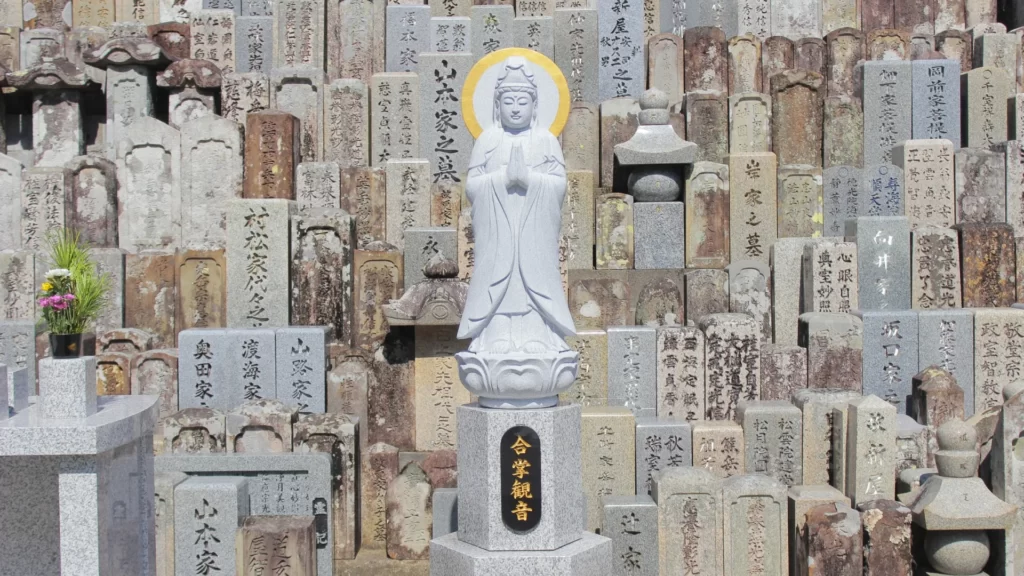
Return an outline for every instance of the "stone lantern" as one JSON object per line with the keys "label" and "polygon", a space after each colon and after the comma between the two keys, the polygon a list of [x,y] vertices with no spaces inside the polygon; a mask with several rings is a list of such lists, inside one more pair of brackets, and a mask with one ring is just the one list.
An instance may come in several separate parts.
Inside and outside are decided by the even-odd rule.
{"label": "stone lantern", "polygon": [[977,434],[974,428],[961,420],[951,420],[940,427],[937,435],[940,450],[934,454],[938,472],[923,484],[912,507],[913,522],[926,531],[924,551],[931,570],[924,573],[930,576],[982,576],[990,556],[990,540],[987,531],[1004,531],[1012,529],[1017,507],[1004,502],[994,495],[976,475],[980,457],[976,449]]}
{"label": "stone lantern", "polygon": [[212,61],[196,59],[183,59],[174,62],[165,70],[156,76],[156,86],[169,89],[168,124],[178,130],[185,122],[207,116],[215,115],[215,96],[219,91],[222,81],[222,72]]}
{"label": "stone lantern", "polygon": [[468,283],[458,278],[458,266],[456,262],[443,256],[439,253],[430,259],[423,270],[425,279],[404,292],[401,298],[394,300],[383,306],[384,314],[390,326],[457,326],[460,322],[468,291]]}
{"label": "stone lantern", "polygon": [[633,201],[634,268],[639,269],[673,269],[686,267],[684,243],[677,240],[684,229],[686,216],[684,204],[680,201],[684,186],[685,169],[694,163],[698,146],[679,137],[669,122],[669,98],[658,89],[649,89],[640,97],[639,127],[631,139],[614,147],[615,167],[614,190],[622,190],[623,184]]}

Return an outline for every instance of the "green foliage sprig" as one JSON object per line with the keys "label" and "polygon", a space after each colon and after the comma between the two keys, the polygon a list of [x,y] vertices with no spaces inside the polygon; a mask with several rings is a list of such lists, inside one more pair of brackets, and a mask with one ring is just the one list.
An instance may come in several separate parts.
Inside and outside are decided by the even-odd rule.
{"label": "green foliage sprig", "polygon": [[88,246],[82,242],[78,233],[64,228],[47,235],[46,240],[54,268],[48,271],[37,303],[42,309],[42,315],[51,333],[60,335],[85,333],[109,304],[110,279],[108,274],[98,274]]}

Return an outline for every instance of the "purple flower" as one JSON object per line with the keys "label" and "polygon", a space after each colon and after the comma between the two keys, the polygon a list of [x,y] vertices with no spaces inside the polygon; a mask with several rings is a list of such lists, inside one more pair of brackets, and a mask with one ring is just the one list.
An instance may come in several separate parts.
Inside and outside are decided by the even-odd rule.
{"label": "purple flower", "polygon": [[49,301],[49,297],[45,297],[43,298],[39,298],[37,302],[40,307],[48,307],[50,302]]}
{"label": "purple flower", "polygon": [[63,310],[67,308],[69,304],[67,304],[62,301],[53,304],[53,308],[57,310]]}
{"label": "purple flower", "polygon": [[64,301],[69,302],[75,300],[75,295],[70,293],[64,295],[63,298]]}

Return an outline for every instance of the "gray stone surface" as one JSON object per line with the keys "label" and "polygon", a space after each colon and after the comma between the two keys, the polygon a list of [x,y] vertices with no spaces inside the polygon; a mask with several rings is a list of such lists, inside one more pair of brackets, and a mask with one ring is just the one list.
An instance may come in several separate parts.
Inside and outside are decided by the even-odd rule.
{"label": "gray stone surface", "polygon": [[458,262],[458,245],[457,230],[450,228],[441,228],[409,228],[405,229],[404,264],[404,271],[405,289],[409,289],[426,278],[424,269],[431,259],[439,253],[442,257]]}
{"label": "gray stone surface", "polygon": [[54,419],[83,419],[93,415],[97,411],[96,378],[96,358],[92,356],[64,359],[44,358],[39,362],[39,380],[41,413],[44,417]]}
{"label": "gray stone surface", "polygon": [[608,538],[587,532],[580,532],[578,540],[555,551],[487,551],[459,540],[456,534],[450,534],[431,541],[431,576],[503,576],[512,571],[521,571],[525,574],[556,574],[570,576],[588,576],[606,571],[613,561],[612,543]]}
{"label": "gray stone surface", "polygon": [[33,388],[36,381],[36,364],[35,360],[36,340],[36,326],[34,321],[0,321],[0,362],[7,366],[8,370],[17,369],[25,369],[27,373],[27,380],[31,383]]}
{"label": "gray stone surface", "polygon": [[723,521],[725,574],[789,574],[789,547],[787,487],[775,480],[757,475],[746,475],[729,478],[723,484]]}
{"label": "gray stone surface", "polygon": [[760,474],[772,477],[786,486],[803,485],[803,458],[802,453],[803,441],[802,412],[788,401],[750,401],[742,400],[738,408],[736,418],[743,428],[745,447],[745,469],[748,474]]}
{"label": "gray stone surface", "polygon": [[386,241],[400,250],[405,247],[405,230],[429,226],[431,210],[430,195],[431,177],[430,173],[431,167],[428,161],[421,159],[391,159],[387,161],[385,171],[388,191],[385,195],[386,229]]}
{"label": "gray stone surface", "polygon": [[922,310],[918,313],[919,331],[919,367],[923,369],[935,365],[949,372],[955,379],[964,392],[964,411],[966,418],[975,414],[974,311],[969,309],[946,309],[944,310]]}
{"label": "gray stone surface", "polygon": [[822,169],[808,165],[786,165],[780,167],[778,173],[778,185],[779,237],[817,237],[822,235],[824,225],[822,175]]}
{"label": "gray stone surface", "polygon": [[498,50],[514,46],[513,35],[513,21],[515,17],[515,10],[513,6],[495,5],[487,5],[483,6],[474,6],[470,9],[473,32],[470,51],[476,60]]}
{"label": "gray stone surface", "polygon": [[652,498],[646,494],[639,496],[611,496],[603,499],[603,518],[601,534],[611,539],[613,548],[612,555],[614,560],[612,575],[655,576],[659,575],[658,554],[658,509]]}
{"label": "gray stone surface", "polygon": [[327,345],[331,339],[331,329],[327,327],[303,327],[294,326],[278,329],[275,336],[277,377],[276,378],[276,397],[287,404],[299,407],[300,413],[322,413],[326,411],[326,393]]}
{"label": "gray stone surface", "polygon": [[[669,468],[655,475],[652,496],[658,506],[659,552],[659,565],[662,574],[683,573],[696,570],[700,573],[722,574],[723,550],[723,509],[721,480],[710,472],[701,468]],[[681,547],[680,543],[691,543]]]}
{"label": "gray stone surface", "polygon": [[181,172],[180,135],[177,130],[154,118],[143,117],[136,120],[124,131],[117,148],[119,215],[118,231],[120,248],[132,252],[150,249],[173,250],[180,246]]}
{"label": "gray stone surface", "polygon": [[[637,419],[635,440],[636,444],[636,486],[639,497],[650,493],[652,485],[652,475],[668,467],[688,467],[692,465],[693,457],[691,424],[679,419],[642,417]],[[605,505],[607,511],[607,501]]]}
{"label": "gray stone surface", "polygon": [[657,391],[656,374],[657,368],[656,349],[656,331],[655,327],[627,326],[607,328],[608,354],[608,406],[622,406],[630,409],[636,417],[655,416],[657,404]]}
{"label": "gray stone surface", "polygon": [[622,97],[639,97],[645,87],[646,60],[644,54],[644,5],[639,3],[604,3],[598,3],[599,63],[599,101]]}
{"label": "gray stone surface", "polygon": [[807,349],[797,346],[779,346],[765,342],[762,346],[761,357],[761,400],[787,400],[796,392],[807,388]]}
{"label": "gray stone surface", "polygon": [[802,292],[804,313],[834,313],[847,314],[858,308],[857,257],[857,245],[851,242],[824,241],[805,245]]}
{"label": "gray stone surface", "polygon": [[777,163],[775,154],[770,152],[754,153],[731,153],[728,158],[730,185],[730,246],[731,262],[747,259],[769,264],[771,248],[778,239],[778,216],[776,188],[777,184]]}
{"label": "gray stone surface", "polygon": [[644,202],[634,204],[634,269],[661,269],[684,268],[685,260],[684,242],[680,234],[685,222],[685,205],[681,202]]}
{"label": "gray stone surface", "polygon": [[[22,210],[20,222],[21,248],[41,252],[47,249],[46,238],[49,233],[66,226],[65,202],[61,201],[66,195],[63,169],[54,167],[44,168],[27,168],[22,174],[20,203]],[[122,200],[122,204],[137,201],[137,195]],[[130,237],[134,229],[122,228],[124,234]],[[177,239],[170,228],[172,241],[176,243]],[[157,227],[165,222],[155,221]],[[156,208],[149,212],[159,212]]]}
{"label": "gray stone surface", "polygon": [[221,115],[240,124],[245,125],[248,114],[265,110],[269,107],[269,78],[265,73],[257,72],[242,74],[226,74],[222,75],[221,96]]}
{"label": "gray stone surface", "polygon": [[597,103],[601,101],[599,95],[598,18],[598,10],[592,6],[587,8],[559,9],[554,12],[554,27],[558,32],[554,38],[555,63],[563,71],[569,86],[570,100],[574,103]]}
{"label": "gray stone surface", "polygon": [[330,504],[332,486],[331,455],[318,453],[302,454],[272,454],[162,455],[154,459],[156,473],[182,472],[190,476],[213,477],[242,477],[248,480],[248,513],[252,515],[299,515],[316,517],[317,530],[317,576],[331,576],[333,572],[332,553],[334,536],[333,529],[333,510]]}
{"label": "gray stone surface", "polygon": [[1015,87],[1014,79],[1003,69],[988,66],[973,69],[961,74],[961,94],[962,108],[961,115],[963,143],[965,147],[987,148],[993,144],[997,144],[1006,140],[1008,133],[1008,101],[1013,95]]}
{"label": "gray stone surface", "polygon": [[911,308],[910,257],[910,244],[909,223],[905,217],[894,216],[890,217],[862,217],[846,222],[846,237],[857,242],[858,250],[859,307],[863,310],[907,310]]}
{"label": "gray stone surface", "polygon": [[918,311],[881,310],[857,312],[864,324],[863,377],[863,394],[875,395],[896,406],[899,414],[906,414],[912,391],[912,377],[918,373]]}
{"label": "gray stone surface", "polygon": [[0,303],[0,317],[7,321],[16,320],[33,320],[36,312],[35,292],[36,288],[35,277],[35,257],[32,251],[5,251],[0,252]]}
{"label": "gray stone surface", "polygon": [[295,203],[288,200],[271,199],[267,200],[239,199],[230,201],[227,210],[227,289],[228,327],[279,327],[289,325],[289,257],[288,234],[290,217],[295,213]]}
{"label": "gray stone surface", "polygon": [[914,112],[912,123],[912,138],[917,139],[949,139],[958,148],[961,141],[960,76],[960,63],[954,60],[918,60],[912,62],[912,107]]}
{"label": "gray stone surface", "polygon": [[458,531],[458,488],[438,488],[433,491],[432,498],[432,537],[437,538]]}
{"label": "gray stone surface", "polygon": [[857,218],[862,195],[864,196],[864,183],[862,179],[862,168],[843,165],[826,168],[823,174],[823,192],[824,236],[840,237],[844,235],[846,219]]}
{"label": "gray stone surface", "polygon": [[342,169],[370,166],[370,144],[369,137],[370,121],[368,92],[367,85],[360,79],[339,79],[331,82],[324,87],[323,117],[323,160],[330,162],[337,162]]}
{"label": "gray stone surface", "polygon": [[235,46],[236,72],[241,73],[259,72],[269,73],[273,67],[274,59],[273,27],[274,21],[273,16],[244,16],[236,18],[236,33]]}
{"label": "gray stone surface", "polygon": [[25,410],[29,407],[29,403],[30,389],[28,377],[28,372],[26,368],[8,369],[7,373],[8,383],[8,399],[11,407],[16,412],[21,412]]}
{"label": "gray stone surface", "polygon": [[845,462],[836,462],[837,456],[833,450],[833,444],[835,439],[845,446],[846,438],[834,439],[833,414],[835,408],[845,413],[848,402],[861,397],[858,391],[835,389],[808,389],[795,391],[793,395],[793,404],[801,410],[803,427],[803,481],[805,485],[832,485],[833,476],[832,471],[834,466],[838,465],[840,469],[845,469]]}
{"label": "gray stone surface", "polygon": [[989,223],[1006,222],[1006,168],[1005,155],[993,150],[966,147],[956,151],[954,155],[954,167],[956,210],[956,223],[984,222]]}
{"label": "gray stone surface", "polygon": [[178,336],[178,409],[206,407],[225,411],[233,407],[231,403],[233,399],[228,388],[229,368],[231,364],[231,339],[227,330],[211,328],[203,329],[182,330]]}
{"label": "gray stone surface", "polygon": [[912,136],[911,107],[907,104],[912,101],[912,69],[911,62],[903,60],[880,60],[863,62],[864,142],[864,166],[888,163],[892,163],[892,147]]}
{"label": "gray stone surface", "polygon": [[[577,540],[584,528],[586,512],[582,488],[580,432],[580,406],[571,405],[548,409],[507,411],[482,408],[474,403],[457,408],[459,446],[458,467],[459,471],[458,538],[464,543],[490,550],[555,550]],[[540,441],[541,478],[530,477],[540,484],[541,518],[537,526],[527,534],[513,532],[501,520],[501,456],[498,448],[506,431],[515,426],[527,426],[536,432]]]}
{"label": "gray stone surface", "polygon": [[236,565],[235,544],[234,535],[244,517],[250,513],[248,483],[245,477],[223,477],[201,478],[193,477],[178,485],[174,491],[174,516],[175,534],[174,545],[176,574],[186,574],[190,571],[221,571],[232,574],[242,567]]}
{"label": "gray stone surface", "polygon": [[771,342],[773,333],[771,307],[772,298],[770,268],[764,263],[757,260],[736,260],[729,264],[726,268],[729,275],[730,283],[729,293],[730,297],[730,312],[746,314],[753,318],[758,325],[759,330],[764,342]]}
{"label": "gray stone surface", "polygon": [[804,0],[788,3],[771,2],[771,36],[784,36],[794,41],[804,38],[822,36],[821,24],[822,14],[822,7],[820,3]]}
{"label": "gray stone surface", "polygon": [[181,126],[181,220],[182,246],[188,249],[199,250],[223,249],[227,243],[227,210],[230,200],[242,197],[244,139],[242,126],[235,122],[214,115],[187,122]]}
{"label": "gray stone surface", "polygon": [[860,206],[858,210],[858,216],[904,216],[904,194],[905,190],[903,169],[893,164],[884,163],[875,165],[865,166],[862,174],[864,183],[860,197]]}
{"label": "gray stone surface", "polygon": [[513,22],[513,46],[530,49],[538,52],[554,60],[554,18],[550,16],[538,16],[536,17],[517,17]]}
{"label": "gray stone surface", "polygon": [[724,5],[695,3],[681,3],[668,0],[659,0],[660,18],[654,27],[665,33],[672,33],[681,37],[687,28],[706,26],[722,28],[728,39],[738,34],[752,33],[762,38],[769,37],[768,2],[732,3],[728,3]]}
{"label": "gray stone surface", "polygon": [[[976,416],[1001,404],[1003,390],[1016,378],[1010,375],[1019,363],[1019,350],[1023,343],[1021,337],[1024,332],[1024,310],[1013,308],[976,308],[974,312],[974,407]],[[965,390],[965,399],[971,393]]]}
{"label": "gray stone surface", "polygon": [[806,244],[821,240],[809,238],[781,238],[770,248],[770,260],[773,273],[772,277],[774,298],[772,310],[773,314],[774,344],[788,346],[798,345],[799,318],[801,311],[801,293],[790,288],[801,284],[802,260]]}
{"label": "gray stone surface", "polygon": [[419,54],[427,52],[430,48],[430,7],[423,5],[388,5],[386,19],[387,24],[386,35],[386,72],[415,72],[419,63]]}
{"label": "gray stone surface", "polygon": [[274,68],[270,74],[270,108],[288,113],[298,118],[301,126],[300,151],[299,155],[302,162],[320,161],[323,157],[324,145],[324,107],[325,77],[322,71],[309,68]]}
{"label": "gray stone surface", "polygon": [[21,248],[21,194],[20,187],[23,167],[19,161],[7,155],[0,154],[0,203],[8,208],[0,217],[0,250],[15,250]]}
{"label": "gray stone surface", "polygon": [[472,34],[471,18],[465,16],[445,17],[435,17],[430,18],[430,47],[428,51],[433,53],[464,52],[470,52],[473,46],[471,42]]}

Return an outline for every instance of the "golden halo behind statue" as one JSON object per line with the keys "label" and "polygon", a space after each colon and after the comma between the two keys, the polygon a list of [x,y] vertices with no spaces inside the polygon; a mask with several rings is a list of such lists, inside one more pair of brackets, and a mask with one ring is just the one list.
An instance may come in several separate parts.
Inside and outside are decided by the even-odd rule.
{"label": "golden halo behind statue", "polygon": [[[506,48],[487,55],[480,59],[470,71],[466,79],[462,93],[462,112],[467,128],[475,139],[493,123],[493,95],[496,82],[503,69],[502,65],[508,57],[521,56],[529,61],[537,83],[539,103],[543,104],[538,109],[538,126],[547,129],[556,137],[561,133],[567,121],[570,108],[569,90],[564,75],[554,62],[541,53],[526,48]],[[555,106],[548,103],[553,98],[558,98]]]}

